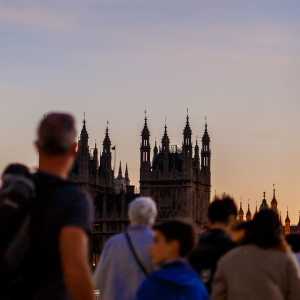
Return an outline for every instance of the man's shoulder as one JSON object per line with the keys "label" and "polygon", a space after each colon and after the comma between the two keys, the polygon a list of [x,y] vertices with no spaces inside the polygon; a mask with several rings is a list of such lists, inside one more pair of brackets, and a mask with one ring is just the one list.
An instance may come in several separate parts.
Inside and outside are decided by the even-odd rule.
{"label": "man's shoulder", "polygon": [[199,246],[204,245],[215,245],[213,246],[219,245],[223,247],[226,247],[233,248],[235,244],[226,232],[222,230],[218,230],[214,229],[208,231],[199,237]]}
{"label": "man's shoulder", "polygon": [[62,201],[68,203],[81,203],[84,205],[89,205],[92,199],[88,192],[82,189],[75,184],[71,182],[66,182],[60,186],[58,186],[54,194],[54,198],[56,198],[60,201]]}

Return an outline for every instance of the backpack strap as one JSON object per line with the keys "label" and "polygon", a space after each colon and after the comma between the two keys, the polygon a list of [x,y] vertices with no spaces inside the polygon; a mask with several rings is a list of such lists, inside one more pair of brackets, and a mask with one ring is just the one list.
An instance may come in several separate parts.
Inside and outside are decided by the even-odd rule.
{"label": "backpack strap", "polygon": [[126,238],[127,243],[132,254],[136,262],[140,269],[146,277],[149,275],[149,274],[146,268],[143,264],[138,256],[137,252],[136,251],[132,242],[132,240],[128,232],[124,232],[126,233],[124,234]]}

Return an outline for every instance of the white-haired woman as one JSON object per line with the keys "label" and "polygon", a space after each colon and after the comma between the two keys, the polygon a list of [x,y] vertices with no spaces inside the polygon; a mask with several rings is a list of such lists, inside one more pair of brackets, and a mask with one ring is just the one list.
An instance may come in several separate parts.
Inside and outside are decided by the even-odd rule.
{"label": "white-haired woman", "polygon": [[134,300],[138,289],[148,273],[152,272],[153,268],[149,252],[149,248],[153,240],[153,234],[151,228],[155,221],[157,214],[157,210],[155,202],[151,198],[143,197],[139,197],[130,203],[128,212],[130,225],[125,233],[119,234],[114,236],[107,241],[101,254],[101,258],[94,275],[96,288],[100,290],[102,296],[101,300]]}

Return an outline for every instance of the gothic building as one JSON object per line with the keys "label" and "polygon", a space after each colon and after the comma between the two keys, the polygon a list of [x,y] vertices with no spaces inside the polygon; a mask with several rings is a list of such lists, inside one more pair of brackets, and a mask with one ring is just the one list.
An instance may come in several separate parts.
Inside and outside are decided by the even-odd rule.
{"label": "gothic building", "polygon": [[71,180],[79,185],[90,193],[93,199],[95,208],[95,215],[96,217],[92,239],[92,263],[95,265],[101,252],[103,245],[108,238],[115,234],[125,230],[128,224],[128,216],[127,218],[128,205],[132,199],[136,197],[134,186],[130,185],[130,181],[127,163],[125,173],[123,176],[121,162],[118,174],[115,178],[112,164],[114,147],[113,147],[110,139],[108,126],[107,126],[102,146],[102,151],[100,155],[96,144],[92,152],[89,146],[89,136],[86,127],[86,122],[84,119],[78,145],[78,155],[71,174]]}
{"label": "gothic building", "polygon": [[[273,196],[269,206],[265,192],[263,194],[263,198],[260,205],[259,210],[267,209],[269,208],[273,210],[279,215],[281,224],[282,224],[282,229],[285,235],[287,235],[291,233],[300,233],[300,214],[298,224],[294,225],[291,225],[291,221],[290,219],[288,210],[287,209],[286,217],[283,224],[281,213],[278,208],[278,201],[276,195],[275,185],[273,185]],[[242,204],[241,202],[240,207],[238,214],[238,220],[242,222],[243,220],[244,222],[244,212],[242,208]],[[252,215],[251,213],[249,203],[248,206],[248,210],[246,216],[246,221],[250,221],[252,219]],[[257,207],[255,212],[256,214],[257,212]]]}
{"label": "gothic building", "polygon": [[[192,132],[189,121],[188,115],[183,134],[183,141],[182,148],[171,146],[166,125],[160,148],[156,143],[153,152],[153,156],[151,159],[150,133],[146,117],[142,135],[142,140],[140,150],[140,191],[141,195],[151,196],[157,202],[160,221],[178,217],[191,219],[199,225],[204,225],[206,221],[207,210],[210,199],[211,178],[210,169],[211,162],[210,139],[206,123],[202,141],[202,150],[198,145],[198,140],[193,147],[192,138]],[[78,156],[74,165],[70,178],[91,194],[96,208],[96,218],[92,240],[92,264],[96,263],[105,242],[110,236],[124,231],[128,224],[127,212],[129,203],[136,197],[135,187],[130,184],[129,173],[127,163],[124,174],[120,163],[118,173],[115,177],[113,165],[115,165],[114,153],[115,147],[112,147],[108,126],[106,127],[101,154],[96,144],[92,150],[89,146],[89,137],[86,126],[86,120],[84,119],[78,145]]]}
{"label": "gothic building", "polygon": [[185,127],[183,131],[183,140],[181,148],[176,145],[171,145],[170,139],[168,135],[167,125],[165,125],[160,147],[155,143],[152,156],[151,153],[150,134],[147,117],[145,117],[144,126],[141,134],[140,157],[140,191],[142,195],[150,196],[157,202],[160,221],[173,218],[184,218],[192,220],[200,226],[205,224],[207,220],[207,211],[210,200],[211,184],[211,160],[210,139],[206,123],[202,141],[202,146],[201,153],[197,139],[194,147],[192,140],[192,131],[189,120],[189,116],[187,114]]}

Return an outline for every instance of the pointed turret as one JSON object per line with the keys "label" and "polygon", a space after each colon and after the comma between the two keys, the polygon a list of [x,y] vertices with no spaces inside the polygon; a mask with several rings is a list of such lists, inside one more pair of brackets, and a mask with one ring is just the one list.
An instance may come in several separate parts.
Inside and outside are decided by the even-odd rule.
{"label": "pointed turret", "polygon": [[240,207],[238,215],[239,215],[239,221],[242,221],[240,222],[244,221],[244,212],[242,208],[242,202],[240,202]]}
{"label": "pointed turret", "polygon": [[119,166],[118,177],[116,178],[121,179],[123,178],[122,167],[121,160]]}
{"label": "pointed turret", "polygon": [[109,123],[107,121],[107,124],[105,132],[105,136],[103,142],[103,148],[102,153],[100,159],[100,164],[99,173],[101,184],[110,187],[113,185],[114,176],[114,172],[112,169],[112,161],[111,144],[111,140],[109,134],[109,126],[108,128]]}
{"label": "pointed turret", "polygon": [[169,139],[167,131],[167,125],[165,124],[163,137],[162,138],[162,152],[167,153],[169,152],[170,139]]}
{"label": "pointed turret", "polygon": [[276,192],[275,185],[273,185],[273,197],[271,203],[271,208],[276,212],[278,212],[278,208],[276,207],[278,207],[278,203],[276,197]]}
{"label": "pointed turret", "polygon": [[198,139],[196,139],[196,142],[194,152],[195,152],[194,155],[194,167],[196,170],[200,170],[200,150],[198,144]]}
{"label": "pointed turret", "polygon": [[252,218],[252,216],[250,208],[250,204],[248,202],[248,209],[246,215],[246,221],[250,221]]}
{"label": "pointed turret", "polygon": [[125,174],[125,178],[126,186],[129,186],[130,184],[130,178],[129,177],[128,166],[126,162]]}
{"label": "pointed turret", "polygon": [[186,152],[190,151],[192,146],[192,132],[189,121],[189,115],[187,110],[186,122],[185,129],[184,127],[183,134],[183,151]]}
{"label": "pointed turret", "polygon": [[210,173],[211,161],[210,141],[210,138],[208,133],[208,129],[207,120],[205,123],[205,130],[202,138],[202,142],[201,161],[201,169],[206,172]]}
{"label": "pointed turret", "polygon": [[82,131],[81,129],[80,139],[83,141],[83,140],[86,141],[87,141],[89,137],[88,134],[86,127],[86,120],[84,116]]}
{"label": "pointed turret", "polygon": [[291,222],[289,217],[288,208],[287,210],[287,215],[285,221],[285,225],[284,232],[285,230],[285,235],[287,235],[291,233]]}
{"label": "pointed turret", "polygon": [[268,209],[268,204],[266,198],[266,194],[264,191],[263,196],[262,202],[260,206],[260,210],[267,209]]}
{"label": "pointed turret", "polygon": [[147,112],[145,111],[144,127],[143,128],[141,134],[142,139],[140,149],[140,181],[143,181],[145,178],[149,173],[151,169],[150,152],[151,152],[150,141],[150,132],[148,128],[148,125]]}
{"label": "pointed turret", "polygon": [[95,144],[93,152],[93,160],[96,168],[100,167],[99,166],[99,154],[96,142],[95,143]]}
{"label": "pointed turret", "polygon": [[78,152],[77,161],[76,163],[78,167],[78,171],[79,181],[86,182],[88,181],[89,175],[89,170],[90,152],[88,142],[89,137],[88,134],[86,127],[86,120],[84,115],[83,125],[80,136],[78,147]]}
{"label": "pointed turret", "polygon": [[109,150],[110,152],[111,142],[109,135],[109,129],[108,124],[109,124],[107,121],[107,125],[105,133],[105,137],[103,141],[103,146],[105,150]]}

